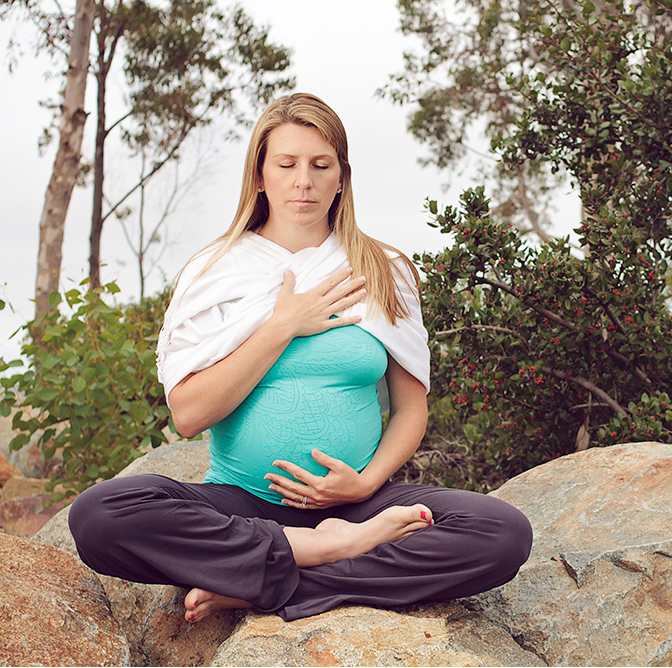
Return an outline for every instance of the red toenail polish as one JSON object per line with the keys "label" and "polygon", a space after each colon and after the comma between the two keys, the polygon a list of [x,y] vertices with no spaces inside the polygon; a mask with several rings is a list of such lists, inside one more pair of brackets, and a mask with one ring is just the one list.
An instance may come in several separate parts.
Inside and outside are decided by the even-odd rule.
{"label": "red toenail polish", "polygon": [[427,521],[427,516],[425,511],[421,511],[421,518],[426,521]]}

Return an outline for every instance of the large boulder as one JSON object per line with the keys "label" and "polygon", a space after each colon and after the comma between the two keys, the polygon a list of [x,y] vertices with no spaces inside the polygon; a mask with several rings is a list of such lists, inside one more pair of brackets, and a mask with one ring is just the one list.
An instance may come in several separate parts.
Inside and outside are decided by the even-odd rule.
{"label": "large boulder", "polygon": [[4,453],[0,450],[0,489],[5,485],[7,481],[13,477],[19,477],[23,475],[19,469],[10,463]]}
{"label": "large boulder", "polygon": [[[346,606],[311,618],[287,623],[272,615],[226,612],[195,626],[184,623],[182,601],[185,592],[175,588],[133,584],[112,578],[101,577],[115,616],[130,639],[133,663],[148,665],[504,665],[672,665],[672,445],[640,443],[586,451],[555,460],[512,479],[493,494],[524,510],[536,531],[532,557],[511,583],[485,594],[451,603],[385,611]],[[207,442],[164,446],[139,459],[120,475],[154,472],[189,481],[201,480],[208,465]],[[64,510],[47,524],[35,538],[75,553]]]}
{"label": "large boulder", "polygon": [[511,634],[523,646],[543,658],[550,665],[606,666],[611,665],[672,666],[672,446],[658,443],[639,443],[586,450],[537,467],[513,479],[492,494],[520,508],[529,518],[536,534],[531,558],[510,584],[466,601],[471,610],[480,611]]}
{"label": "large boulder", "polygon": [[18,469],[23,476],[30,478],[36,478],[41,479],[50,477],[60,465],[62,460],[59,454],[49,460],[45,459],[38,444],[41,432],[36,433],[32,435],[29,442],[17,451],[9,449],[9,443],[17,433],[13,426],[13,417],[18,410],[30,417],[38,414],[38,410],[27,408],[13,409],[9,416],[0,416],[0,452],[8,461],[12,465]]}
{"label": "large boulder", "polygon": [[[190,666],[207,665],[221,643],[231,632],[236,616],[235,612],[221,612],[199,625],[186,624],[183,601],[187,592],[173,587],[135,583],[108,576],[99,576],[110,603],[113,614],[128,638],[133,665],[175,666]],[[120,473],[118,477],[152,473],[163,475],[185,482],[201,482],[209,466],[208,441],[174,443],[155,449],[136,460]],[[34,536],[33,540],[51,545],[77,556],[75,544],[68,527],[69,508],[65,507]]]}
{"label": "large boulder", "polygon": [[60,550],[5,534],[0,534],[0,666],[129,666],[129,643],[112,615],[102,586],[93,572],[72,556]]}
{"label": "large boulder", "polygon": [[545,666],[537,656],[521,648],[506,632],[479,613],[471,613],[457,602],[443,604],[398,611],[381,610],[355,606],[345,606],[317,616],[286,623],[276,616],[248,614],[229,639],[222,644],[210,665],[218,666]]}

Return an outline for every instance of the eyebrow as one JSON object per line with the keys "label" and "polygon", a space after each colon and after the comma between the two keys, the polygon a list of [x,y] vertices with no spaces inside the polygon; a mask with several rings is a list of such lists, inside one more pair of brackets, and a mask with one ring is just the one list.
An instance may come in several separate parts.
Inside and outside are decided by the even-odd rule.
{"label": "eyebrow", "polygon": [[[311,156],[312,159],[326,159],[337,160],[337,156],[335,156],[328,154],[319,154],[321,155]],[[274,158],[290,158],[295,159],[299,156],[293,154],[279,153],[272,156]]]}

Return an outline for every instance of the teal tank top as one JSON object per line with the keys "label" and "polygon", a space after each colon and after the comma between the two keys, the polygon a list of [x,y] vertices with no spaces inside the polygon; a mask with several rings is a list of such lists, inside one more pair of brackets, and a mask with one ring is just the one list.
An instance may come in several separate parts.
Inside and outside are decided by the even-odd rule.
{"label": "teal tank top", "polygon": [[211,428],[210,449],[211,463],[204,481],[236,485],[268,501],[280,503],[282,496],[268,489],[269,482],[263,476],[272,471],[291,478],[289,474],[271,464],[276,458],[289,461],[316,475],[326,475],[329,471],[313,459],[310,452],[316,448],[360,471],[368,464],[378,445],[381,435],[381,419],[376,385],[387,369],[387,354],[383,345],[374,337],[355,325],[332,329],[317,335],[293,339],[280,357],[255,388],[231,414]]}

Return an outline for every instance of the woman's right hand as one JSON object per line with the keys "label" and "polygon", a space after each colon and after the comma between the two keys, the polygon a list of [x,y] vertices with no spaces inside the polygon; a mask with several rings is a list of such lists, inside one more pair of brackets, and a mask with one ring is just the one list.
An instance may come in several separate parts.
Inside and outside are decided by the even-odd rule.
{"label": "woman's right hand", "polygon": [[365,277],[350,278],[353,269],[347,268],[339,271],[321,283],[314,289],[298,294],[294,292],[296,280],[293,273],[289,270],[285,271],[283,284],[278,297],[272,318],[276,324],[288,328],[291,337],[314,335],[335,327],[340,327],[357,323],[361,320],[361,316],[354,316],[333,318],[334,315],[365,299],[367,291],[363,288],[365,281]]}

